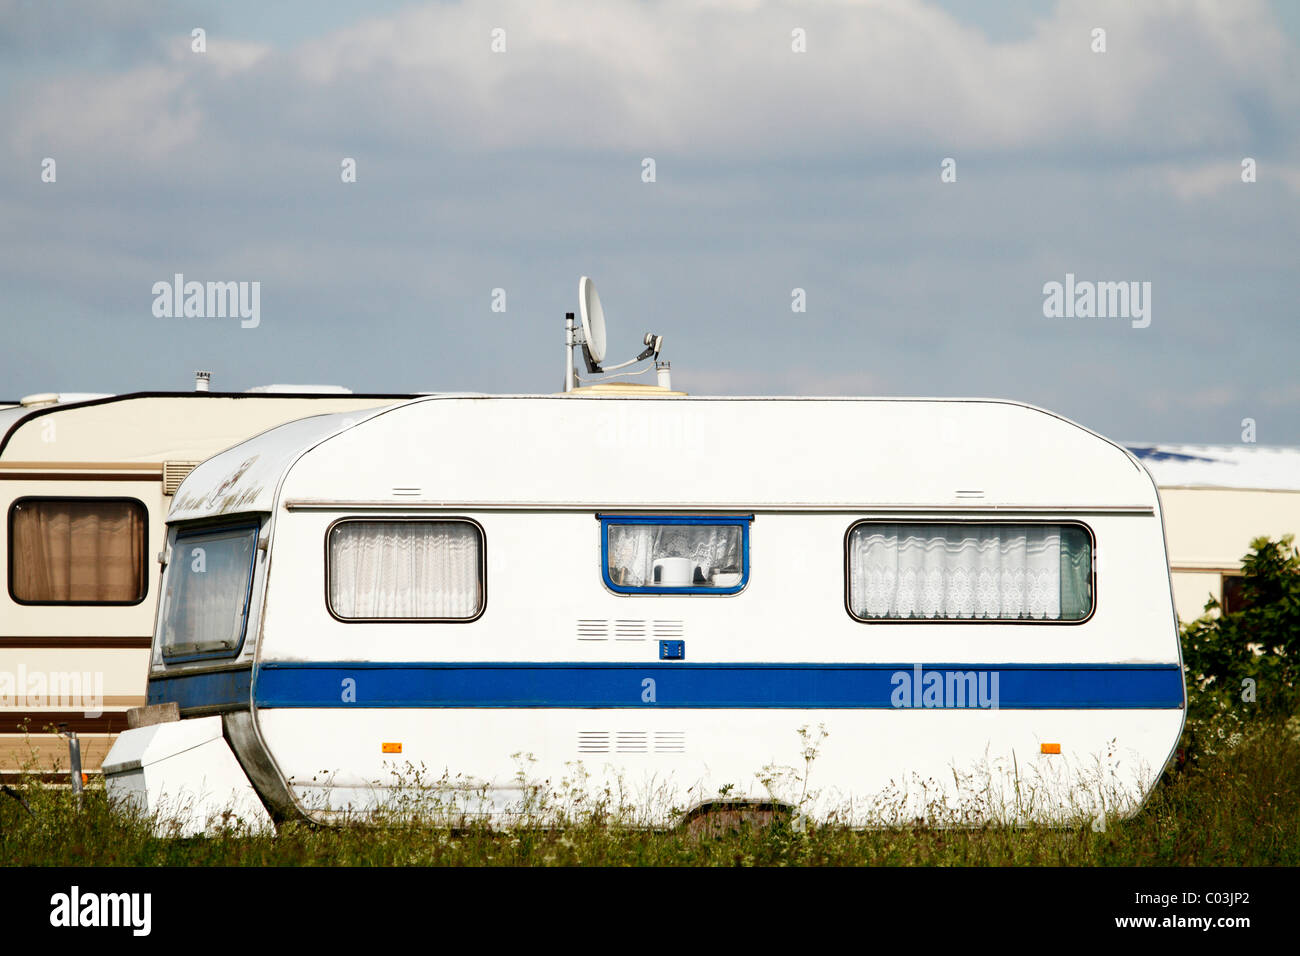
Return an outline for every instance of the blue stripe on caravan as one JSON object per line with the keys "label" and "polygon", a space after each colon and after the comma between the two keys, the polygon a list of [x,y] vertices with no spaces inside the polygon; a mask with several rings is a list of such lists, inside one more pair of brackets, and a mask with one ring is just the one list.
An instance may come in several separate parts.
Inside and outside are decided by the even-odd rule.
{"label": "blue stripe on caravan", "polygon": [[252,672],[249,668],[166,677],[154,677],[149,680],[147,700],[150,705],[166,702],[175,701],[183,711],[202,707],[213,708],[247,708],[249,702]]}
{"label": "blue stripe on caravan", "polygon": [[[1183,707],[1184,680],[1179,665],[991,664],[903,664],[509,663],[334,663],[267,663],[260,666],[255,686],[256,706],[270,708],[648,708],[766,708],[849,709],[913,707],[949,707],[1017,709],[1158,709]],[[973,700],[956,693],[967,688],[964,676],[974,675]]]}

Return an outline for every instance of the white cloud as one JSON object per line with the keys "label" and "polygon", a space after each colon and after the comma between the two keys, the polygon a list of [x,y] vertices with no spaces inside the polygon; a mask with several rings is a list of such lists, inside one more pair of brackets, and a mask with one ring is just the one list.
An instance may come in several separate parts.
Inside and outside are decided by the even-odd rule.
{"label": "white cloud", "polygon": [[200,116],[194,95],[186,89],[185,71],[175,66],[150,65],[119,74],[101,75],[75,74],[40,85],[32,102],[17,115],[10,132],[18,153],[38,152],[58,158],[60,152],[90,149],[101,155],[123,155],[151,165],[179,148],[195,142]]}
{"label": "white cloud", "polygon": [[[267,44],[240,41],[218,35],[215,39],[208,43],[205,53],[197,54],[181,42],[173,48],[173,60],[181,64],[208,66],[216,70],[217,74],[224,78],[254,69],[273,49]],[[191,59],[202,56],[202,60]]]}
{"label": "white cloud", "polygon": [[[921,0],[819,3],[586,3],[579,0],[508,0],[489,9],[470,4],[434,4],[369,18],[268,59],[266,47],[209,34],[208,73],[193,64],[147,65],[118,75],[65,77],[45,88],[18,127],[27,143],[57,129],[117,140],[117,148],[152,155],[191,140],[199,116],[228,96],[248,96],[249,86],[225,82],[241,74],[271,102],[328,125],[331,104],[349,103],[363,90],[366,107],[353,123],[423,143],[431,136],[467,149],[531,148],[628,150],[638,156],[689,149],[693,155],[826,153],[828,149],[933,149],[960,158],[988,151],[1073,150],[1080,154],[1251,148],[1255,122],[1291,131],[1300,100],[1286,66],[1293,53],[1261,0],[1221,3],[1063,2],[1022,41],[1001,45]],[[789,33],[796,26],[807,30],[808,53],[792,53]],[[1091,29],[1106,28],[1108,52],[1090,52]],[[491,52],[491,30],[506,30],[507,53]],[[1200,179],[1183,177],[1174,188],[1195,193]]]}
{"label": "white cloud", "polygon": [[1208,163],[1172,163],[1161,166],[1158,172],[1175,196],[1184,201],[1196,201],[1222,193],[1228,190],[1248,188],[1275,180],[1293,194],[1300,195],[1300,164],[1273,161],[1253,156],[1256,160],[1256,183],[1243,183],[1241,160],[1232,158]]}
{"label": "white cloud", "polygon": [[[206,55],[191,55],[184,22],[155,33],[118,22],[102,54],[60,73],[68,45],[10,68],[20,82],[0,93],[0,151],[17,173],[0,181],[0,216],[9,226],[0,271],[10,309],[51,319],[17,323],[13,354],[59,354],[70,388],[113,390],[183,367],[239,368],[267,379],[317,378],[373,387],[555,388],[558,322],[580,273],[597,275],[628,358],[645,327],[667,335],[675,384],[696,394],[1003,394],[1053,408],[1102,431],[1189,436],[1239,420],[1237,401],[1266,402],[1260,382],[1290,382],[1297,354],[1289,328],[1296,243],[1289,195],[1300,192],[1299,90],[1286,74],[1295,55],[1261,3],[1055,3],[1019,40],[1003,44],[919,0],[805,4],[510,1],[488,7],[451,2],[401,9],[310,40],[234,41],[213,17]],[[264,282],[263,345],[251,355],[247,337],[177,322],[161,338],[149,310],[151,283],[174,273]],[[1164,308],[1147,334],[1119,325],[1045,323],[1038,289],[1070,270],[1083,278],[1154,279]],[[104,364],[95,335],[122,328],[143,330],[128,362]],[[0,359],[12,393],[48,389],[26,361]],[[939,159],[958,158],[959,186],[939,186]],[[791,323],[789,290],[807,288],[810,311]],[[659,184],[639,184],[640,157],[659,157]],[[1259,186],[1240,184],[1240,157],[1259,160]],[[39,182],[40,157],[58,157],[58,185]],[[509,288],[509,314],[490,313],[489,291]],[[1089,53],[1090,30],[1107,28],[1109,53]],[[358,158],[359,182],[340,182],[341,157]],[[789,52],[793,27],[808,30],[808,54]],[[490,30],[505,27],[509,53],[492,55]],[[1266,341],[1247,364],[1233,354]]]}
{"label": "white cloud", "polygon": [[1240,165],[1229,162],[1214,162],[1214,163],[1190,165],[1172,165],[1165,168],[1163,174],[1173,193],[1179,198],[1185,200],[1194,200],[1213,195],[1227,188],[1242,185]]}

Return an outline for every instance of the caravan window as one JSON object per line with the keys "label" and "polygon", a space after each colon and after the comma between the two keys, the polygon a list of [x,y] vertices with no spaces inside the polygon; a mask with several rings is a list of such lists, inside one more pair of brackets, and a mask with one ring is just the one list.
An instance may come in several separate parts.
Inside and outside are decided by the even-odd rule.
{"label": "caravan window", "polygon": [[1069,524],[953,523],[891,523],[874,521],[855,524],[847,534],[847,605],[852,616],[863,621],[900,620],[1079,622],[1093,612],[1092,535],[1084,526]]}
{"label": "caravan window", "polygon": [[231,656],[238,654],[245,634],[259,527],[256,523],[244,523],[239,525],[183,531],[175,538],[165,576],[162,646],[163,655],[168,659]]}
{"label": "caravan window", "polygon": [[1244,577],[1241,573],[1221,574],[1221,609],[1223,614],[1233,614],[1241,612],[1249,607],[1249,603],[1245,598],[1243,589]]}
{"label": "caravan window", "polygon": [[468,621],[479,617],[485,606],[485,567],[483,534],[480,525],[467,519],[441,520],[411,519],[341,519],[328,530],[327,593],[329,610],[336,618],[347,621]]}
{"label": "caravan window", "polygon": [[19,604],[139,604],[147,593],[146,564],[147,517],[144,505],[136,499],[85,498],[21,498],[12,505],[9,514],[9,593]]}
{"label": "caravan window", "polygon": [[746,587],[749,571],[749,525],[753,516],[600,516],[602,524],[602,562],[605,585],[619,593],[641,593],[662,594],[679,593],[734,594]]}

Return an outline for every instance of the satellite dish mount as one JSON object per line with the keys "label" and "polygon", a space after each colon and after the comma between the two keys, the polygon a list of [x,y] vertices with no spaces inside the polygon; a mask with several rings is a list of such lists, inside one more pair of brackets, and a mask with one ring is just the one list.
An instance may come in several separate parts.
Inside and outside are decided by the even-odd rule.
{"label": "satellite dish mount", "polygon": [[[605,375],[653,357],[657,360],[663,344],[663,336],[649,331],[643,338],[644,350],[634,358],[616,365],[606,367],[602,364],[606,356],[606,330],[603,309],[593,281],[584,275],[579,281],[579,302],[580,328],[575,321],[575,314],[570,312],[565,315],[566,345],[566,368],[565,391],[573,391],[577,386],[573,349],[581,346],[587,372],[592,375]],[[666,369],[667,363],[656,363],[657,368],[662,364]],[[661,370],[661,383],[664,377]]]}

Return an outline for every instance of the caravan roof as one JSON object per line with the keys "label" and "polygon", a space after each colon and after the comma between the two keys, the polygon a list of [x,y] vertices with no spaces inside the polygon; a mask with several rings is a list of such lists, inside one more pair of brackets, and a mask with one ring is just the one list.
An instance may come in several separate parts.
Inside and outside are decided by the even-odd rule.
{"label": "caravan roof", "polygon": [[278,499],[291,508],[330,502],[387,504],[423,501],[480,507],[615,508],[695,507],[710,508],[826,509],[889,506],[1058,511],[1063,507],[1153,511],[1158,505],[1153,481],[1136,459],[1120,446],[1052,413],[1014,402],[978,399],[686,398],[658,399],[507,395],[426,397],[366,413],[322,416],[282,426],[228,450],[198,467],[177,493],[170,522],[243,511],[273,512]]}
{"label": "caravan roof", "polygon": [[1239,445],[1140,444],[1135,442],[1127,447],[1152,473],[1160,487],[1238,488],[1243,489],[1300,491],[1300,448],[1279,446]]}
{"label": "caravan roof", "polygon": [[[325,398],[333,409],[346,408],[353,401],[357,409],[374,408],[377,400],[404,401],[407,395],[337,395],[194,392],[139,392],[0,409],[0,462],[157,462],[168,459],[200,460],[260,429],[270,428],[288,419],[316,413]],[[51,440],[47,427],[55,415],[58,440]],[[184,403],[184,414],[176,414],[177,402]],[[242,414],[230,415],[236,407]]]}

